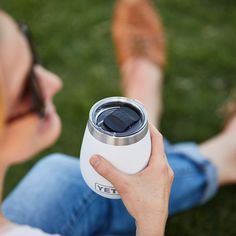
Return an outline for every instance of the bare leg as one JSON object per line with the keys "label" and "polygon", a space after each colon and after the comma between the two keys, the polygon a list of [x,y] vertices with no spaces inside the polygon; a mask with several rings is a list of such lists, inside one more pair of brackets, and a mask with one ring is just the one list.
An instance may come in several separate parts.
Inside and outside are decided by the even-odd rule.
{"label": "bare leg", "polygon": [[130,60],[123,65],[122,70],[122,85],[124,96],[131,98],[136,99],[143,103],[148,113],[149,121],[159,127],[161,117],[162,109],[162,72],[160,68],[154,64],[145,59],[137,59],[133,60]]}
{"label": "bare leg", "polygon": [[236,139],[236,116],[231,119],[226,128],[218,135],[209,140],[208,140],[200,145],[200,150],[206,158],[210,160],[217,167],[219,176],[219,184],[222,185],[231,184],[236,182],[236,147],[235,143]]}
{"label": "bare leg", "polygon": [[124,96],[136,99],[143,103],[148,113],[149,121],[158,126],[159,126],[162,107],[162,70],[165,65],[166,58],[164,30],[158,13],[154,8],[149,1],[143,0],[121,0],[116,2],[114,13],[112,28],[112,34],[117,56],[118,62],[120,66],[122,80],[121,81]]}
{"label": "bare leg", "polygon": [[[150,121],[158,126],[159,126],[161,117],[162,107],[162,73],[160,68],[144,59],[137,59],[135,60],[131,60],[124,64],[122,71],[122,83],[124,95],[131,98],[140,100],[147,109]],[[204,156],[216,166],[219,176],[219,185],[231,184],[236,182],[236,173],[235,169],[236,165],[236,147],[235,143],[236,137],[236,115],[229,123],[225,130],[224,130],[219,134],[199,145],[200,150]]]}
{"label": "bare leg", "polygon": [[[115,45],[117,57],[121,69],[122,79],[122,87],[125,96],[140,100],[146,108],[151,122],[159,126],[162,112],[162,69],[165,64],[165,47],[164,32],[160,18],[152,6],[149,1],[137,0],[133,1],[129,0],[117,1],[114,14],[113,27],[113,38]],[[200,150],[204,156],[214,164],[218,170],[219,176],[219,184],[224,185],[236,182],[236,173],[235,169],[236,163],[236,147],[235,143],[236,137],[236,116],[231,121],[225,130],[211,139],[199,145]]]}
{"label": "bare leg", "polygon": [[[162,109],[162,73],[160,68],[144,59],[138,59],[134,60],[131,60],[124,64],[122,71],[122,84],[124,95],[131,98],[140,100],[146,108],[151,122],[159,126],[161,117]],[[236,137],[236,117],[234,117],[224,131],[199,145],[200,150],[204,156],[216,166],[219,176],[219,185],[231,184],[236,182],[236,173],[235,169],[236,165],[236,147],[235,143]]]}

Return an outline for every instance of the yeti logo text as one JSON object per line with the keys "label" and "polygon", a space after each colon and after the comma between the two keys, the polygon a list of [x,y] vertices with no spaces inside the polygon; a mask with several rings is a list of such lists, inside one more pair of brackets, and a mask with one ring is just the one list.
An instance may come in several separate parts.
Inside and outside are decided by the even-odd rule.
{"label": "yeti logo text", "polygon": [[119,195],[119,194],[115,188],[114,187],[106,186],[96,183],[95,184],[95,189],[98,190],[98,191],[106,194]]}

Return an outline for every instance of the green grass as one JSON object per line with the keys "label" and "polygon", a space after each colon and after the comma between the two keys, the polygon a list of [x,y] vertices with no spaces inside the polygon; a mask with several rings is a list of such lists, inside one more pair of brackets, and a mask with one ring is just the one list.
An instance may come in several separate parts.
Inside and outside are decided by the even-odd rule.
{"label": "green grass", "polygon": [[[55,145],[32,161],[12,168],[8,175],[6,183],[6,194],[10,191],[40,157],[51,152],[63,152],[74,156],[78,156],[89,109],[93,103],[101,98],[121,94],[119,87],[119,72],[115,62],[110,33],[113,1],[101,0],[94,1],[78,0],[59,1],[55,0],[46,1],[26,0],[1,0],[1,6],[17,19],[25,19],[33,29],[40,53],[45,66],[58,73],[64,81],[64,90],[56,97],[56,103],[63,122],[63,131],[61,137]],[[164,135],[174,142],[189,140],[200,142],[217,133],[222,128],[223,120],[217,111],[228,96],[235,84],[236,66],[235,54],[236,50],[236,36],[235,32],[236,18],[236,2],[232,0],[160,0],[155,1],[163,18],[167,33],[169,45],[168,50],[169,61],[166,76],[164,94],[165,111],[162,124],[162,131]],[[202,207],[178,215],[170,218],[167,225],[167,236],[175,235],[225,235],[230,236],[236,235],[236,215],[234,211],[236,207],[236,188],[228,187],[220,190],[219,194],[210,202]]]}

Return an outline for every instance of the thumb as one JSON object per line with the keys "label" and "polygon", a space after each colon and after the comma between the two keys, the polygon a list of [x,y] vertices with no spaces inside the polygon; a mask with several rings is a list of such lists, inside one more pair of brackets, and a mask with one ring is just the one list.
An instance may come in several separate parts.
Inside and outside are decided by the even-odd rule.
{"label": "thumb", "polygon": [[125,179],[126,175],[113,166],[113,165],[101,156],[99,155],[95,155],[91,157],[90,162],[90,163],[97,172],[106,179],[112,183],[115,188],[119,191],[119,189],[120,189],[124,179]]}

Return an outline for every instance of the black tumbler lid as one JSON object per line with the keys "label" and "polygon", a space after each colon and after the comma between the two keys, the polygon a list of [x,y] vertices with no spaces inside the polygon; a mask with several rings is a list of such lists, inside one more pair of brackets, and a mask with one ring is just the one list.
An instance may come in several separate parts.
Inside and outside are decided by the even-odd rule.
{"label": "black tumbler lid", "polygon": [[90,133],[98,140],[107,144],[118,145],[128,145],[137,142],[145,136],[148,131],[148,124],[147,115],[144,108],[142,104],[135,100],[123,97],[110,97],[99,101],[91,108],[89,117],[88,126]]}
{"label": "black tumbler lid", "polygon": [[103,123],[105,127],[109,129],[112,132],[121,133],[126,131],[133,125],[139,121],[140,119],[139,115],[132,109],[128,107],[120,107],[114,111],[104,119]]}
{"label": "black tumbler lid", "polygon": [[116,136],[119,137],[123,137],[128,136],[134,134],[139,130],[142,125],[144,121],[143,117],[141,113],[138,109],[131,105],[126,103],[116,102],[111,102],[113,103],[108,103],[102,106],[100,110],[96,120],[96,124],[101,130]]}

